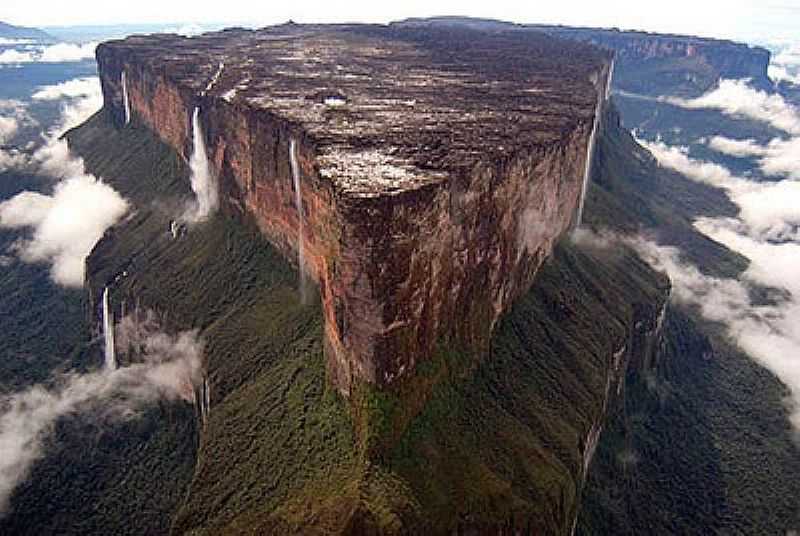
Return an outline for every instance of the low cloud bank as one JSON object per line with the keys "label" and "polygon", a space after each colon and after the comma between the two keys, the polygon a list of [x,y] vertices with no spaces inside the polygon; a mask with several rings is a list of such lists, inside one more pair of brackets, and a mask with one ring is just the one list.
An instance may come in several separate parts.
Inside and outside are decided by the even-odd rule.
{"label": "low cloud bank", "polygon": [[773,80],[777,82],[783,81],[800,86],[800,43],[795,43],[784,47],[777,54],[773,54],[768,69],[768,76]]}
{"label": "low cloud bank", "polygon": [[17,132],[19,128],[19,124],[17,119],[13,117],[0,116],[0,144],[5,143],[13,137]]}
{"label": "low cloud bank", "polygon": [[[9,143],[22,127],[31,126],[36,126],[37,122],[27,113],[27,108],[24,102],[12,99],[0,99],[0,144]],[[0,171],[4,170],[0,164]]]}
{"label": "low cloud bank", "polygon": [[[796,271],[797,263],[800,258],[800,247],[796,244],[769,244],[755,240],[735,230],[735,221],[725,223],[706,221],[699,224],[701,230],[730,247],[747,255],[753,263],[744,276],[744,283],[733,279],[722,279],[706,276],[695,267],[681,260],[680,253],[676,248],[659,245],[640,237],[631,242],[644,259],[656,268],[667,273],[673,283],[673,296],[677,301],[697,307],[701,314],[709,320],[724,324],[730,337],[750,356],[777,376],[792,392],[787,402],[791,414],[790,419],[795,429],[800,431],[800,303],[796,300],[800,293]],[[781,287],[792,292],[790,297],[769,305],[758,305],[750,302],[747,281]]]}
{"label": "low cloud bank", "polygon": [[78,78],[51,85],[40,86],[32,95],[32,99],[37,100],[57,100],[65,98],[72,98],[85,97],[100,94],[99,77],[88,77]]}
{"label": "low cloud bank", "polygon": [[0,167],[22,167],[60,180],[50,194],[26,191],[0,204],[0,228],[32,228],[32,237],[19,241],[15,246],[14,253],[25,262],[44,262],[51,264],[51,278],[58,284],[68,287],[79,287],[83,285],[85,259],[108,228],[115,224],[129,209],[128,203],[111,187],[98,178],[86,173],[82,159],[76,158],[70,154],[67,143],[59,137],[62,132],[83,122],[101,106],[100,84],[96,77],[78,79],[39,88],[33,98],[40,100],[66,99],[59,122],[46,134],[44,144],[30,157],[14,151],[0,152]]}
{"label": "low cloud bank", "polygon": [[750,235],[762,240],[775,241],[799,240],[800,236],[800,147],[800,110],[784,101],[780,95],[772,95],[750,88],[745,81],[722,81],[719,88],[691,101],[667,97],[670,102],[679,101],[689,108],[715,108],[726,114],[739,114],[774,126],[794,135],[790,137],[778,137],[761,146],[753,139],[734,139],[719,135],[706,140],[709,147],[725,154],[755,158],[759,168],[765,176],[785,179],[780,181],[761,181],[735,176],[723,165],[692,158],[687,147],[669,146],[659,141],[651,142],[639,140],[658,160],[660,164],[675,170],[692,179],[725,189],[731,198],[741,209],[740,218]]}
{"label": "low cloud bank", "polygon": [[0,52],[0,63],[58,63],[75,62],[93,59],[95,56],[95,50],[98,44],[97,41],[85,44],[61,43],[50,45],[28,45],[22,49],[8,49]]}
{"label": "low cloud bank", "polygon": [[707,140],[709,147],[721,153],[737,157],[762,156],[765,152],[765,148],[760,145],[756,140],[751,138],[745,139],[733,139],[718,135],[712,137]]}
{"label": "low cloud bank", "polygon": [[[654,142],[638,141],[651,152],[662,166],[675,170],[691,179],[723,189],[740,209],[739,219],[747,228],[749,233],[763,240],[775,241],[800,240],[800,181],[786,180],[776,182],[764,181],[760,182],[736,176],[722,165],[693,158],[689,154],[688,147],[670,146],[659,141]],[[793,163],[800,171],[800,163]]]}
{"label": "low cloud bank", "polygon": [[28,475],[33,464],[45,455],[45,443],[60,418],[75,416],[107,425],[134,418],[148,405],[160,400],[184,400],[194,404],[194,390],[203,379],[202,360],[204,345],[194,330],[171,335],[160,331],[152,313],[143,322],[132,317],[124,317],[116,329],[127,345],[121,348],[134,363],[112,371],[104,369],[89,373],[60,375],[47,385],[38,385],[0,398],[0,516],[7,511],[9,500],[14,490]]}
{"label": "low cloud bank", "polygon": [[34,40],[30,39],[24,39],[8,38],[0,37],[0,46],[10,46],[25,45],[34,43]]}
{"label": "low cloud bank", "polygon": [[[666,272],[672,280],[674,299],[695,306],[706,319],[724,324],[730,337],[750,356],[777,376],[792,393],[787,401],[793,425],[800,435],[800,276],[800,158],[800,112],[777,95],[754,90],[742,81],[722,81],[719,88],[696,99],[688,100],[669,97],[658,99],[691,109],[710,108],[728,115],[738,115],[775,126],[791,136],[776,138],[763,145],[751,138],[736,139],[718,135],[703,141],[714,150],[734,156],[754,158],[764,175],[778,179],[770,181],[738,176],[722,165],[692,157],[688,147],[667,145],[659,140],[651,142],[639,140],[655,157],[661,165],[681,173],[691,179],[723,189],[740,210],[737,218],[700,218],[693,223],[699,231],[749,259],[751,264],[739,280],[708,277],[682,259],[679,251],[638,237],[630,242],[653,266]],[[767,303],[752,302],[750,290],[755,287],[775,289]]]}
{"label": "low cloud bank", "polygon": [[[38,101],[62,101],[61,113],[58,121],[42,134],[42,144],[31,157],[15,149],[0,149],[0,172],[13,168],[19,168],[29,172],[41,173],[57,178],[61,178],[83,174],[83,163],[69,155],[66,142],[60,138],[64,132],[81,124],[102,107],[102,93],[98,77],[83,77],[56,84],[41,86],[33,93],[32,99]],[[4,117],[14,118],[17,126],[35,126],[39,124],[28,114],[26,104],[20,101],[0,99],[0,126]],[[0,127],[0,143],[2,143],[2,127]]]}
{"label": "low cloud bank", "polygon": [[716,109],[729,116],[739,116],[767,123],[776,128],[792,135],[800,135],[800,116],[796,108],[786,101],[781,95],[753,89],[748,84],[748,80],[738,80],[722,79],[717,88],[701,96],[693,99],[686,99],[678,97],[661,97],[657,100],[688,109]]}
{"label": "low cloud bank", "polygon": [[22,168],[27,164],[29,160],[26,155],[14,149],[10,150],[6,150],[0,149],[0,173],[9,169]]}
{"label": "low cloud bank", "polygon": [[117,222],[128,211],[128,203],[111,187],[91,175],[83,174],[65,179],[56,185],[54,192],[50,195],[33,192],[23,192],[11,199],[0,204],[0,227],[11,228],[29,227],[33,229],[32,237],[17,243],[15,247],[20,260],[31,263],[44,262],[51,264],[51,278],[58,284],[68,287],[82,287],[84,279],[85,260],[98,240],[103,236],[105,230]]}
{"label": "low cloud bank", "polygon": [[102,107],[103,101],[99,77],[82,77],[56,84],[41,86],[33,93],[32,99],[39,101],[50,101],[59,100],[63,101],[60,120],[47,132],[47,137],[52,139],[60,137],[64,132],[81,124]]}
{"label": "low cloud bank", "polygon": [[711,162],[700,160],[690,157],[689,148],[684,146],[671,146],[659,140],[653,142],[637,138],[638,143],[650,151],[662,166],[675,170],[693,180],[728,190],[736,187],[743,186],[748,182],[735,176],[724,166]]}

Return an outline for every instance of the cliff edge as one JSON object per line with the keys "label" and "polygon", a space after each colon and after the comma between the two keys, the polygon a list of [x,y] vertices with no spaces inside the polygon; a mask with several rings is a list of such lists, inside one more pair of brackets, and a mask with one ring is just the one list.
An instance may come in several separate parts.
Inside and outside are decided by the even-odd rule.
{"label": "cliff edge", "polygon": [[484,353],[497,318],[529,287],[538,268],[550,254],[556,241],[575,223],[582,196],[592,136],[606,92],[611,63],[610,52],[532,32],[521,34],[372,26],[301,26],[289,24],[255,31],[235,29],[189,38],[172,35],[138,36],[102,44],[96,50],[106,108],[120,125],[131,120],[143,123],[187,160],[192,153],[193,116],[196,109],[225,213],[254,218],[263,235],[318,285],[323,308],[326,359],[329,380],[346,395],[360,382],[384,388],[407,376],[442,345]]}

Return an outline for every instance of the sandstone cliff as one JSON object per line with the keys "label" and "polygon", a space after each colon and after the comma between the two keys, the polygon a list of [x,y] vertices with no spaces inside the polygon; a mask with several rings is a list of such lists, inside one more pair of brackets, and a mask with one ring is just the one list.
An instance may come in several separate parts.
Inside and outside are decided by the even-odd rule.
{"label": "sandstone cliff", "polygon": [[[381,386],[398,382],[442,345],[483,352],[497,318],[528,286],[558,239],[574,224],[598,102],[604,102],[611,55],[589,47],[537,34],[481,33],[463,30],[437,31],[365,26],[320,27],[289,25],[256,31],[230,30],[190,39],[176,36],[133,37],[99,46],[97,52],[105,106],[121,125],[125,120],[123,72],[131,114],[187,159],[191,152],[191,116],[198,106],[213,170],[219,178],[225,212],[254,218],[264,235],[290,259],[304,258],[302,270],[317,283],[322,300],[329,379],[346,394],[359,381]],[[297,147],[302,211],[296,207],[290,160],[291,144]]]}
{"label": "sandstone cliff", "polygon": [[[84,158],[88,169],[104,177],[137,208],[97,245],[87,263],[88,286],[97,296],[110,282],[112,307],[117,312],[137,305],[160,312],[168,331],[199,328],[206,342],[210,411],[200,428],[192,481],[188,488],[171,488],[184,503],[171,513],[173,534],[283,533],[408,534],[496,533],[569,534],[580,507],[582,490],[599,434],[620,397],[625,371],[645,358],[658,340],[658,316],[666,297],[668,283],[626,248],[578,248],[563,239],[537,274],[534,283],[496,323],[485,358],[475,365],[470,353],[447,347],[419,364],[412,377],[364,396],[357,390],[346,404],[328,386],[324,369],[322,304],[316,299],[303,306],[298,299],[295,271],[259,231],[251,217],[242,221],[220,214],[175,240],[169,233],[170,204],[188,191],[187,165],[141,121],[117,128],[109,108],[69,135],[70,147]],[[598,159],[586,217],[590,222],[604,216],[631,217],[636,210],[620,208],[596,186],[608,183],[606,164],[629,161],[645,166],[649,161],[633,156],[626,148]],[[598,140],[605,147],[608,137],[626,136],[612,112],[608,114]],[[165,448],[158,457],[172,460],[177,454]],[[418,395],[430,396],[421,408]],[[654,163],[647,176],[659,173]],[[627,182],[627,172],[614,176]],[[163,524],[148,533],[162,533]]]}
{"label": "sandstone cliff", "polygon": [[764,89],[772,89],[767,73],[771,53],[766,49],[732,41],[683,35],[663,34],[613,29],[542,25],[524,25],[489,19],[478,19],[462,17],[434,17],[423,19],[408,19],[393,24],[399,27],[432,28],[470,28],[488,31],[544,32],[557,37],[591,44],[615,53],[614,87],[627,91],[657,95],[662,94],[696,96],[710,89],[720,78],[737,79],[751,79],[751,83]]}
{"label": "sandstone cliff", "polygon": [[549,34],[592,44],[616,52],[615,86],[627,91],[655,94],[678,94],[688,96],[696,96],[710,89],[720,78],[735,79],[751,79],[756,86],[764,88],[772,87],[766,72],[770,61],[770,52],[763,48],[730,41],[698,37],[605,29],[574,28],[555,26],[535,26]]}

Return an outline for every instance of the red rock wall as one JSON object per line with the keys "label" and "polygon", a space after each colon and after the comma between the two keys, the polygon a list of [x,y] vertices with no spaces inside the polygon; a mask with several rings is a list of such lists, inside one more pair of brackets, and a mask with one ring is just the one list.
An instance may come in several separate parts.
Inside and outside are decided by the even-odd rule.
{"label": "red rock wall", "polygon": [[[314,144],[299,127],[269,113],[219,99],[194,95],[170,82],[167,76],[116,57],[112,47],[104,47],[98,56],[105,105],[121,125],[125,122],[120,80],[124,68],[134,119],[146,124],[187,159],[191,150],[191,116],[194,107],[200,104],[209,157],[219,179],[224,211],[252,215],[265,236],[294,263],[299,229],[289,162],[289,140],[297,139],[305,220],[304,235],[307,274],[319,284],[324,314],[329,377],[341,392],[347,394],[357,379],[384,387],[407,375],[440,344],[483,351],[487,346],[493,325],[513,300],[528,289],[538,268],[549,255],[555,242],[571,227],[580,196],[591,122],[582,125],[551,146],[533,147],[496,162],[484,162],[468,172],[453,174],[448,181],[390,196],[366,199],[345,197],[316,172]],[[596,98],[604,99],[605,73],[598,80]]]}

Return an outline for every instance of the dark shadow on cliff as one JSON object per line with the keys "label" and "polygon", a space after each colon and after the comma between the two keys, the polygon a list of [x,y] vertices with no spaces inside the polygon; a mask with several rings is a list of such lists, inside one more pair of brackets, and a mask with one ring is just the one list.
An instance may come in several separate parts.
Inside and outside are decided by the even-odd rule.
{"label": "dark shadow on cliff", "polygon": [[[629,370],[623,402],[614,407],[589,474],[578,526],[578,534],[782,534],[796,527],[800,516],[796,499],[800,490],[795,478],[800,464],[783,400],[788,393],[776,378],[729,343],[720,327],[705,321],[692,311],[674,305],[669,308],[658,358],[650,367]],[[657,167],[650,155],[623,129],[604,132],[596,161],[596,184],[591,188],[588,221],[625,232],[651,228],[661,242],[678,246],[689,261],[715,277],[736,277],[747,267],[747,260],[695,231],[690,223],[697,216],[730,215],[735,208],[722,192]]]}
{"label": "dark shadow on cliff", "polygon": [[[161,312],[169,329],[200,328],[205,338],[212,397],[210,421],[202,431],[191,484],[181,507],[170,511],[174,533],[381,533],[519,530],[537,533],[568,533],[578,512],[592,428],[605,421],[604,406],[607,392],[612,405],[626,367],[615,371],[612,360],[616,353],[637,364],[643,359],[633,341],[653,332],[668,284],[625,247],[579,248],[564,242],[540,272],[532,289],[497,324],[488,356],[475,356],[444,345],[434,358],[420,365],[413,377],[389,392],[364,391],[348,404],[327,386],[322,348],[322,317],[318,302],[300,305],[294,268],[262,238],[253,224],[222,213],[174,240],[168,226],[188,193],[185,164],[136,122],[118,131],[102,112],[70,136],[72,147],[86,159],[88,169],[105,177],[137,207],[135,214],[108,234],[95,249],[89,262],[90,302],[95,303],[103,286],[124,272],[128,273],[111,289],[114,308],[145,306]],[[714,242],[688,235],[692,211],[731,209],[713,192],[668,178],[618,125],[612,113],[594,168],[597,185],[590,188],[588,222],[630,232],[659,222],[675,240],[692,240],[701,246],[707,271],[738,274],[745,263]],[[397,412],[419,389],[437,385],[429,402],[403,433],[395,433]],[[666,194],[676,187],[686,189],[679,203]],[[719,453],[708,451],[710,467],[719,466]]]}
{"label": "dark shadow on cliff", "polygon": [[[542,270],[534,286],[497,325],[489,356],[469,356],[445,347],[435,358],[421,365],[415,377],[437,376],[434,396],[405,434],[375,452],[364,450],[362,423],[383,434],[381,415],[391,415],[392,395],[357,399],[354,422],[347,404],[327,387],[322,352],[322,320],[319,305],[300,306],[294,269],[259,235],[253,224],[221,214],[174,240],[168,232],[170,220],[188,191],[184,164],[138,124],[115,130],[102,112],[70,136],[72,147],[86,159],[88,169],[105,177],[137,207],[134,215],[107,235],[97,246],[88,264],[91,302],[96,302],[104,285],[127,272],[111,290],[114,308],[143,305],[161,312],[169,329],[200,328],[206,340],[212,397],[210,421],[202,433],[192,484],[173,526],[175,532],[209,533],[253,531],[339,533],[424,531],[442,533],[460,529],[516,528],[548,533],[568,531],[577,511],[588,432],[601,419],[611,358],[630,338],[638,320],[652,322],[664,297],[664,282],[629,251],[586,251],[564,243]],[[358,418],[361,403],[368,420]]]}
{"label": "dark shadow on cliff", "polygon": [[590,472],[578,526],[578,534],[784,534],[800,521],[797,498],[800,488],[796,478],[800,463],[785,411],[781,411],[786,392],[774,376],[717,336],[709,340],[687,313],[672,308],[667,316],[659,359],[652,369],[629,373],[624,402],[615,409]]}

